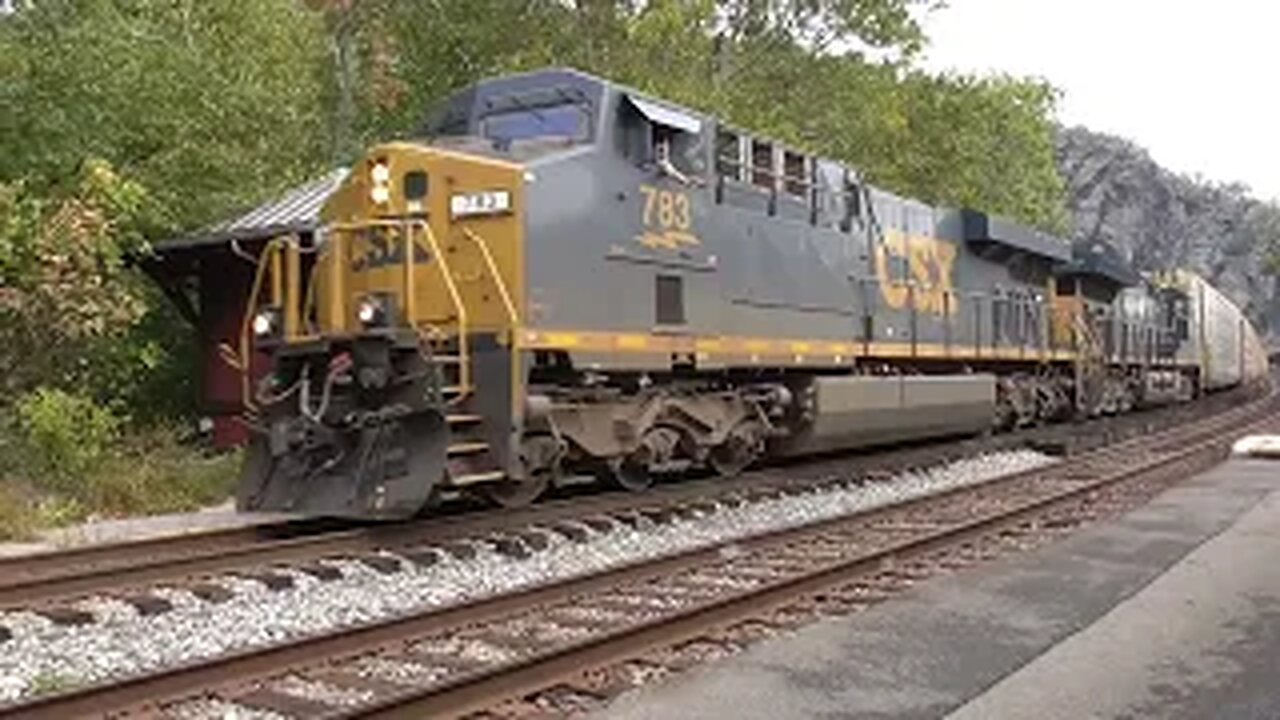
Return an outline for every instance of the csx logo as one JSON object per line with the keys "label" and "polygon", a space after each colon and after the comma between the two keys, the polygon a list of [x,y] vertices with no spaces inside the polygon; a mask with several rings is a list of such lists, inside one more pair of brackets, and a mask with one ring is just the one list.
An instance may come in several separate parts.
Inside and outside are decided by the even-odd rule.
{"label": "csx logo", "polygon": [[[882,296],[889,307],[895,309],[905,309],[914,292],[914,307],[921,312],[937,315],[944,315],[952,311],[947,297],[953,292],[953,269],[957,254],[956,245],[928,236],[908,236],[896,229],[887,229],[881,245],[876,248],[875,263]],[[906,272],[894,272],[894,260],[906,264]],[[914,280],[914,289],[907,284],[908,279]]]}
{"label": "csx logo", "polygon": [[691,201],[687,193],[664,190],[648,185],[640,185],[640,191],[644,199],[641,211],[641,222],[644,228],[643,232],[636,237],[637,242],[648,247],[675,250],[683,246],[700,246],[700,240],[692,231],[692,210]]}
{"label": "csx logo", "polygon": [[[351,265],[353,272],[361,272],[401,264],[405,261],[405,241],[398,237],[389,237],[385,229],[375,228],[361,234],[353,249],[354,258]],[[428,252],[415,241],[413,245],[414,249],[414,264],[422,264],[428,262],[430,258]]]}

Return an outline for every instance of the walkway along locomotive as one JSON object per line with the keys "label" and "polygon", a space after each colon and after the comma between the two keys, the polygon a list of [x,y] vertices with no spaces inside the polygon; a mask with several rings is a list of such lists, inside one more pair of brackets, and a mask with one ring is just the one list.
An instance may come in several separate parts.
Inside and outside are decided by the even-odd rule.
{"label": "walkway along locomotive", "polygon": [[573,70],[549,70],[482,81],[449,99],[420,140],[373,147],[327,202],[316,241],[304,247],[291,235],[269,242],[259,263],[238,355],[270,351],[272,372],[245,395],[254,428],[238,498],[240,508],[390,519],[416,514],[447,488],[475,490],[506,506],[527,503],[564,477],[588,473],[637,491],[660,475],[700,466],[731,476],[760,458],[981,431],[1175,400],[1261,372],[1252,330],[1234,307],[1201,281],[1184,273],[1143,281],[1101,248],[1079,247],[979,212],[932,207],[871,187],[850,168]]}

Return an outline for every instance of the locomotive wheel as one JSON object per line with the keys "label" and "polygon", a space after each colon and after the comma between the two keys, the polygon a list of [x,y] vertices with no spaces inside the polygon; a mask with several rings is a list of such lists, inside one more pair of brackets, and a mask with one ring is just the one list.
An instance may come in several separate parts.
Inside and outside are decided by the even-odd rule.
{"label": "locomotive wheel", "polygon": [[483,485],[476,489],[488,500],[504,508],[518,508],[527,506],[539,498],[551,487],[559,484],[561,478],[560,459],[563,449],[555,439],[548,435],[539,435],[525,438],[520,459],[526,469],[526,477],[521,480],[507,480]]}
{"label": "locomotive wheel", "polygon": [[533,473],[524,480],[506,480],[497,482],[487,483],[476,489],[488,500],[502,508],[521,508],[529,505],[539,498],[551,485],[553,481],[554,473],[549,470],[541,470]]}
{"label": "locomotive wheel", "polygon": [[754,422],[745,422],[740,424],[726,437],[725,441],[711,450],[708,459],[711,468],[722,477],[730,478],[738,475],[758,459],[762,450],[759,424]]}
{"label": "locomotive wheel", "polygon": [[597,477],[608,484],[633,492],[641,492],[651,487],[654,481],[647,462],[643,462],[633,457],[629,457],[619,460],[611,460],[597,472]]}

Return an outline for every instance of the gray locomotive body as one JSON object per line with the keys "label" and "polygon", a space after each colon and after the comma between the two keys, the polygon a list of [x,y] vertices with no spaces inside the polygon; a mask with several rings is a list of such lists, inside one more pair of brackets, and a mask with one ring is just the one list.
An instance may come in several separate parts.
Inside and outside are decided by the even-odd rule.
{"label": "gray locomotive body", "polygon": [[[1206,360],[1222,348],[1189,358],[1187,321],[1204,323],[1203,314],[1114,265],[1078,255],[1060,239],[977,212],[934,207],[872,187],[847,166],[723,124],[710,117],[575,72],[553,70],[484,82],[453,101],[441,125],[515,149],[524,141],[539,149],[527,164],[527,237],[525,346],[532,349],[529,386],[555,435],[566,442],[567,458],[618,466],[640,450],[633,463],[653,469],[679,456],[695,461],[725,440],[721,433],[694,430],[685,420],[646,448],[645,434],[663,433],[664,418],[710,412],[709,425],[748,424],[747,443],[780,454],[830,449],[1106,412],[1187,397],[1202,384]],[[528,137],[495,135],[487,117],[503,116],[505,130],[523,124]],[[548,135],[564,143],[547,152]]]}
{"label": "gray locomotive body", "polygon": [[[396,335],[395,357],[414,355],[413,383],[435,373],[434,395],[419,409],[368,408],[366,426],[346,430],[340,418],[320,418],[326,440],[315,447],[280,442],[244,497],[288,499],[241,503],[264,510],[303,506],[339,514],[394,514],[423,504],[441,488],[479,489],[501,503],[522,504],[566,477],[592,473],[632,489],[647,487],[657,475],[705,466],[729,476],[766,455],[786,455],[1020,426],[1183,399],[1260,376],[1264,366],[1252,329],[1229,300],[1187,275],[1141,279],[1107,248],[1077,245],[978,211],[930,206],[871,186],[853,168],[577,71],[554,69],[484,80],[450,98],[426,128],[427,139],[375,147],[328,204],[334,242],[349,243],[359,262],[322,247],[321,312],[284,309],[296,330],[315,315],[319,339]],[[378,491],[389,471],[381,460],[346,471],[371,499],[359,505],[310,502],[304,481],[273,497],[279,462],[293,462],[295,478],[357,440],[377,450],[382,425],[402,443],[385,455],[417,458],[425,476],[399,481],[394,513]],[[313,349],[318,335],[286,330],[279,354]],[[431,442],[410,438],[404,413],[431,416]],[[364,377],[398,388],[395,368],[384,362]],[[306,361],[342,380],[327,356],[307,354]],[[278,406],[280,427],[311,427]]]}
{"label": "gray locomotive body", "polygon": [[[572,447],[606,416],[612,421],[640,388],[682,387],[684,393],[735,391],[789,398],[790,406],[761,408],[762,414],[782,420],[765,431],[775,454],[829,449],[1105,412],[1188,397],[1199,386],[1202,361],[1188,356],[1181,315],[1195,310],[1157,297],[1156,288],[1117,264],[1080,256],[1061,239],[978,212],[932,206],[873,187],[848,166],[733,127],[709,117],[576,72],[553,70],[486,81],[458,97],[435,128],[496,142],[512,154],[528,147],[525,347],[533,349],[530,390],[558,410],[551,417]],[[529,136],[495,136],[486,118],[522,116]],[[627,447],[596,438],[589,457],[619,456]],[[600,404],[601,387],[621,389]],[[652,425],[625,432],[640,438]]]}

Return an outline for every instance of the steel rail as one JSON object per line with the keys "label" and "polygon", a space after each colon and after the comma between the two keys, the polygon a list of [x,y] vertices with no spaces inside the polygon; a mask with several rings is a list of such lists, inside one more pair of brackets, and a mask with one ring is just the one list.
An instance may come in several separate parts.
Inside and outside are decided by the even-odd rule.
{"label": "steel rail", "polygon": [[[479,515],[467,514],[439,516],[399,525],[350,528],[351,524],[327,520],[293,520],[157,537],[0,558],[0,609],[13,609],[97,593],[105,593],[250,567],[432,543],[445,544],[530,524],[552,524],[591,516],[653,509],[696,500],[713,501],[730,495],[811,485],[824,475],[870,466],[900,468],[948,457],[952,448],[977,445],[972,438],[949,443],[936,443],[855,456],[818,458],[801,466],[786,464],[759,470],[730,484],[714,477],[655,487],[644,494],[605,493],[544,502],[528,508]],[[1083,432],[1087,425],[1038,428],[997,438],[992,449],[1015,446],[1038,434]],[[1229,422],[1245,408],[1236,406],[1196,422]]]}
{"label": "steel rail", "polygon": [[[7,718],[61,718],[104,714],[156,703],[313,665],[326,659],[365,653],[413,637],[490,620],[517,611],[632,582],[715,563],[730,545],[742,552],[816,534],[853,522],[865,522],[879,514],[901,512],[1057,473],[1070,487],[1011,509],[1003,509],[935,533],[834,566],[813,575],[780,584],[754,600],[755,593],[698,608],[661,625],[631,628],[552,652],[536,662],[531,659],[464,676],[421,692],[413,692],[352,711],[353,715],[399,716],[403,712],[418,717],[440,711],[454,713],[488,704],[513,691],[543,685],[552,678],[695,631],[706,632],[707,626],[811,589],[909,554],[916,554],[1008,522],[1015,524],[1034,514],[1123,481],[1143,477],[1182,463],[1198,468],[1223,456],[1226,432],[1151,459],[1130,451],[1146,442],[1158,441],[1169,445],[1185,426],[1084,455],[1069,465],[1065,463],[954,488],[871,511],[731,541],[454,606],[351,627],[329,633],[167,668],[152,674],[124,678],[33,699],[1,710]],[[1277,405],[1275,394],[1227,413],[1250,428],[1271,421]],[[1073,469],[1109,462],[1118,457],[1139,463],[1090,481],[1078,481]],[[1232,435],[1245,429],[1233,422]]]}
{"label": "steel rail", "polygon": [[709,631],[754,617],[802,596],[870,576],[889,566],[952,545],[1018,525],[1039,514],[1117,483],[1133,481],[1201,456],[1210,466],[1222,456],[1216,441],[1208,442],[1141,468],[1121,471],[1101,480],[1020,505],[1011,511],[1002,509],[952,527],[834,563],[810,573],[688,608],[651,623],[639,623],[540,655],[469,674],[420,691],[412,691],[333,715],[340,718],[413,718],[455,716],[477,711],[568,679],[586,669],[609,665],[647,652],[705,635]]}
{"label": "steel rail", "polygon": [[127,571],[133,566],[165,563],[204,554],[224,552],[266,542],[274,542],[327,530],[336,524],[332,521],[309,519],[267,521],[239,526],[153,536],[134,540],[85,545],[0,558],[0,607],[8,607],[10,597],[20,599],[27,588],[44,583],[74,582],[80,575]]}

